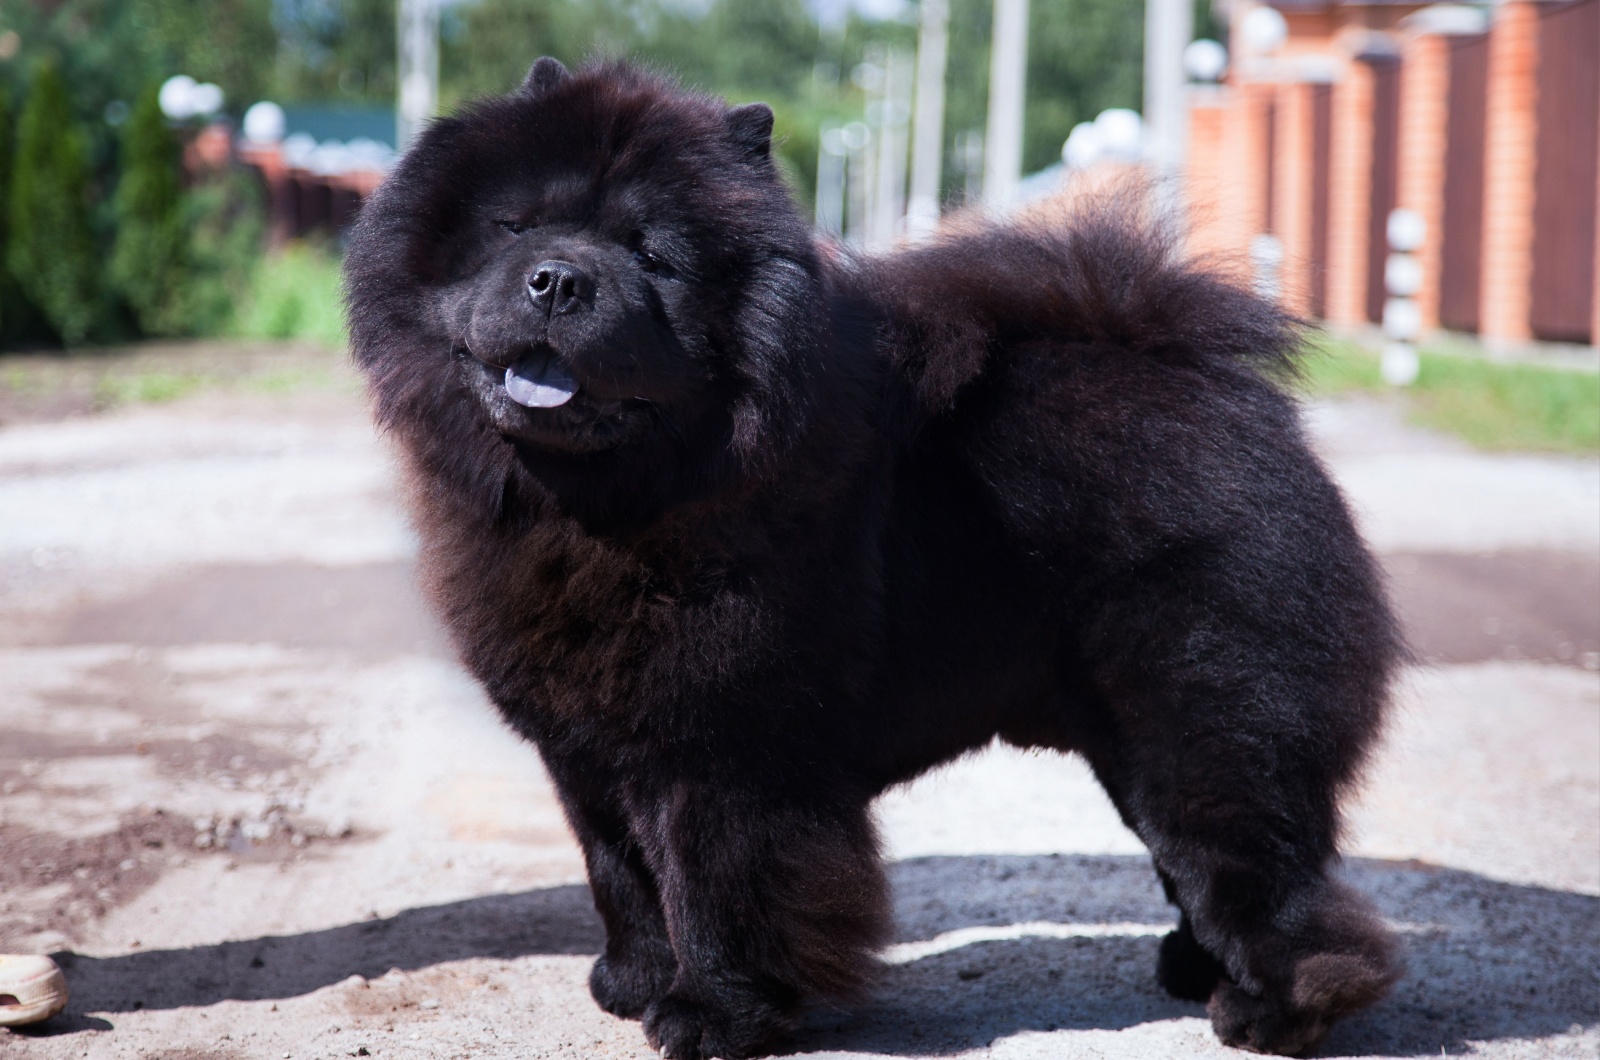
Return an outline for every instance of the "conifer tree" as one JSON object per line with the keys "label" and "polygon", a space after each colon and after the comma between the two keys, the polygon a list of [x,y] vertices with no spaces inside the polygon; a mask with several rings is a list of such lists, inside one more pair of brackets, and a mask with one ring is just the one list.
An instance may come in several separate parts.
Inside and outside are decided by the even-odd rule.
{"label": "conifer tree", "polygon": [[72,117],[64,85],[52,62],[41,63],[20,116],[8,206],[7,261],[14,279],[68,346],[84,342],[101,318],[96,254],[88,218],[86,166],[82,135]]}
{"label": "conifer tree", "polygon": [[187,285],[190,279],[186,236],[182,223],[183,190],[180,182],[181,147],[161,111],[155,86],[141,94],[126,123],[121,156],[121,176],[113,203],[116,233],[110,264],[110,280],[131,309],[143,333],[154,336],[172,336],[190,330]]}
{"label": "conifer tree", "polygon": [[11,114],[10,97],[4,86],[0,84],[0,343],[5,339],[8,322],[15,300],[15,295],[6,261],[8,222],[6,205],[8,201],[12,163],[13,132]]}

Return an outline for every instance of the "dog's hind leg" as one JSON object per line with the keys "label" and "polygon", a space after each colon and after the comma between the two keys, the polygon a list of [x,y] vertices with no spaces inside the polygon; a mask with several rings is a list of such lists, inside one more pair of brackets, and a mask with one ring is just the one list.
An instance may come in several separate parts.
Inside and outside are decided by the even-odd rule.
{"label": "dog's hind leg", "polygon": [[[1180,907],[1180,924],[1161,941],[1158,958],[1157,979],[1165,991],[1173,997],[1191,1001],[1206,1002],[1225,973],[1220,962],[1200,945],[1194,936],[1192,923]],[[1179,905],[1177,894],[1169,877],[1158,870],[1168,902]]]}
{"label": "dog's hind leg", "polygon": [[1159,974],[1168,991],[1191,998],[1209,992],[1209,1013],[1218,1036],[1228,1044],[1264,1052],[1295,1054],[1314,1046],[1334,1021],[1380,999],[1399,974],[1393,939],[1364,899],[1328,877],[1335,851],[1337,771],[1328,761],[1334,755],[1291,710],[1257,708],[1260,696],[1236,685],[1225,691],[1191,683],[1164,696],[1139,690],[1114,707],[1114,734],[1086,751],[1098,775],[1144,842],[1184,917],[1177,931],[1163,941]]}

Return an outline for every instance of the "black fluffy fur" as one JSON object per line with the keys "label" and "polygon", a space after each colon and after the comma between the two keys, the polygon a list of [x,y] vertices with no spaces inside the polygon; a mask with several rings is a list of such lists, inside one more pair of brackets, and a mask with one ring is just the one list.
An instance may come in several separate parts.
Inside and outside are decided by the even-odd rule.
{"label": "black fluffy fur", "polygon": [[[363,211],[346,259],[354,347],[384,425],[406,453],[429,590],[463,657],[510,723],[541,749],[583,850],[609,941],[590,978],[595,998],[676,1058],[752,1056],[771,1044],[807,998],[859,992],[887,935],[889,903],[869,806],[878,793],[993,740],[1083,754],[1151,855],[1183,922],[1161,949],[1160,979],[1175,995],[1208,1000],[1216,1032],[1230,1044],[1289,1054],[1312,1046],[1332,1021],[1381,997],[1398,974],[1393,942],[1367,904],[1332,880],[1340,799],[1377,735],[1400,646],[1374,565],[1278,383],[1298,335],[1280,310],[1178,256],[1132,209],[1111,204],[1053,223],[966,226],[925,246],[866,261],[820,253],[770,161],[770,112],[726,105],[624,64],[566,70],[542,59],[521,89],[432,124]],[[497,381],[507,367],[555,357],[580,384],[571,404],[552,410],[517,407]],[[527,285],[551,261],[581,277],[553,306]]]}

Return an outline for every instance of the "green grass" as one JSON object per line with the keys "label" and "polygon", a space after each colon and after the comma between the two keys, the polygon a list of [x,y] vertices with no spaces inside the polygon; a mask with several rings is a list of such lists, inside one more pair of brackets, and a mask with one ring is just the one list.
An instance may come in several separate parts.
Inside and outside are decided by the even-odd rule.
{"label": "green grass", "polygon": [[346,341],[338,259],[335,255],[313,245],[294,243],[263,258],[253,275],[250,294],[235,323],[235,334],[247,338],[308,340],[333,348],[342,348]]}
{"label": "green grass", "polygon": [[227,393],[268,398],[309,394],[356,394],[361,386],[343,350],[312,341],[226,338],[148,343],[122,347],[106,347],[64,354],[11,354],[0,360],[0,423],[44,419],[133,405],[174,402],[204,393]]}
{"label": "green grass", "polygon": [[1309,342],[1300,363],[1299,385],[1308,395],[1329,396],[1354,392],[1389,394],[1405,404],[1408,418],[1417,425],[1453,433],[1481,449],[1541,451],[1593,454],[1600,450],[1600,373],[1538,365],[1497,362],[1422,348],[1418,380],[1408,388],[1389,388],[1380,379],[1377,355],[1356,343],[1320,335]]}
{"label": "green grass", "polygon": [[105,407],[134,403],[166,403],[186,396],[212,381],[211,377],[201,374],[167,371],[153,371],[145,373],[124,376],[108,375],[99,380],[95,392],[97,407]]}

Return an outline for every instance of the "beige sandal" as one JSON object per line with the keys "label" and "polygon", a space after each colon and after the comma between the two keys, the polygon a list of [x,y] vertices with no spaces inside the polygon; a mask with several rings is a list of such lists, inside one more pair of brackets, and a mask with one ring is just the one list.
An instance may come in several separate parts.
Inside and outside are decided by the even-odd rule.
{"label": "beige sandal", "polygon": [[68,1001],[68,988],[62,972],[51,959],[43,956],[0,954],[0,1027],[19,1026],[45,1020],[61,1011]]}

